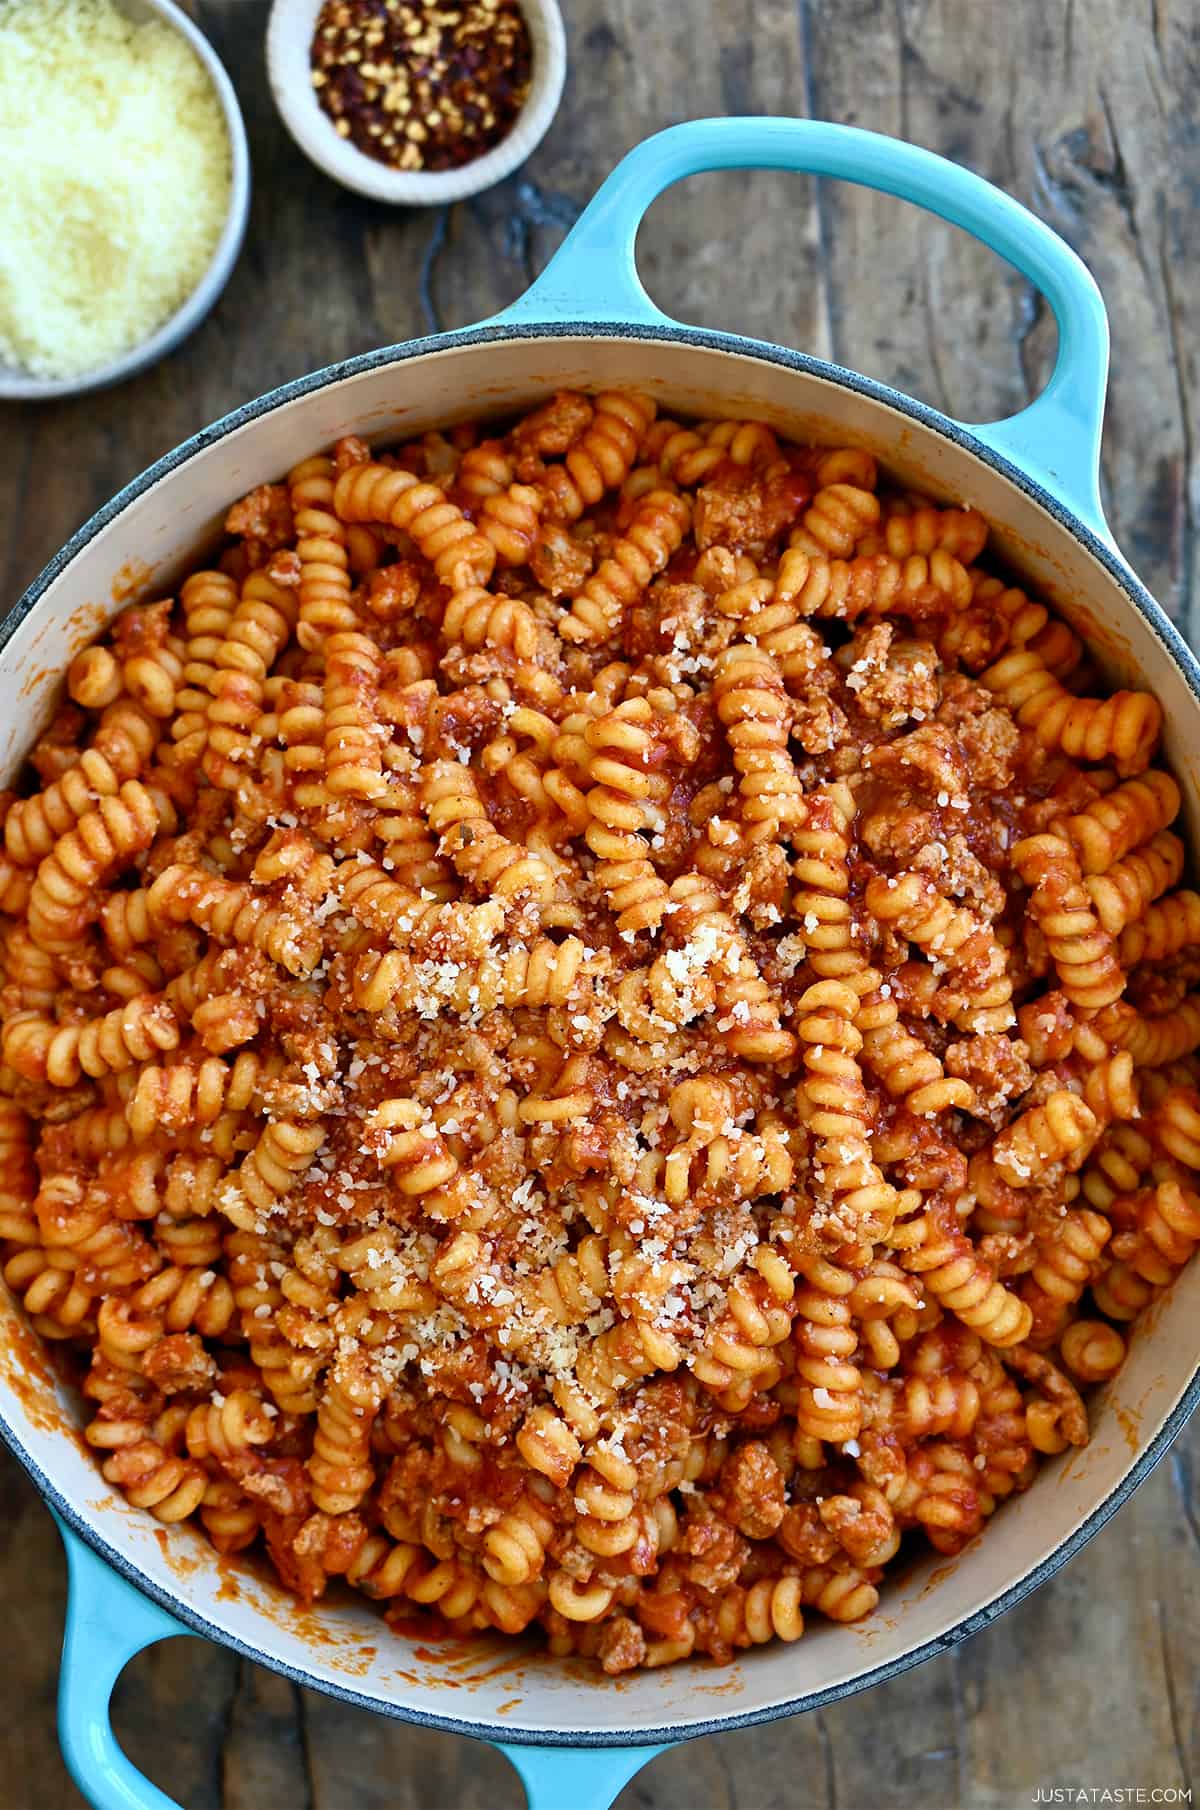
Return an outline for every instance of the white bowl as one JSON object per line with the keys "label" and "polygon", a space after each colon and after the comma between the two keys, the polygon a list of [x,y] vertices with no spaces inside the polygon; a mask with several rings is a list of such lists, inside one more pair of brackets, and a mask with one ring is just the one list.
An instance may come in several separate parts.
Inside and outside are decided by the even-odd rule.
{"label": "white bowl", "polygon": [[529,94],[509,133],[490,151],[454,170],[434,172],[392,170],[339,136],[330,117],[322,110],[311,82],[310,50],[322,0],[274,0],[266,33],[268,75],[278,110],[293,138],[310,159],[335,181],[370,198],[399,205],[432,206],[448,204],[482,191],[511,174],[538,146],[558,109],[566,72],[565,34],[557,0],[519,0],[532,40],[533,68]]}
{"label": "white bowl", "polygon": [[231,182],[225,224],[204,273],[188,298],[149,336],[127,352],[94,369],[65,377],[40,377],[0,359],[0,400],[48,400],[81,394],[120,382],[160,359],[187,337],[208,313],[227,282],[239,254],[247,222],[250,194],[250,163],[244,123],[230,79],[210,43],[173,0],[118,0],[121,10],[137,23],[157,17],[183,35],[199,58],[212,83],[223,112],[231,156]]}

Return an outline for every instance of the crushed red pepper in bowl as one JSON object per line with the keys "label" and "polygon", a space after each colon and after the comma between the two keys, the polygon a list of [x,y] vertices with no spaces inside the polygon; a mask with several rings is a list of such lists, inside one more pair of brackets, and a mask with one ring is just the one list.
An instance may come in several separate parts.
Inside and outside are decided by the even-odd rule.
{"label": "crushed red pepper in bowl", "polygon": [[508,135],[529,93],[533,55],[529,29],[517,0],[325,0],[317,19],[310,54],[312,81],[320,105],[340,135],[375,160],[400,171],[443,171],[458,168],[484,155]]}

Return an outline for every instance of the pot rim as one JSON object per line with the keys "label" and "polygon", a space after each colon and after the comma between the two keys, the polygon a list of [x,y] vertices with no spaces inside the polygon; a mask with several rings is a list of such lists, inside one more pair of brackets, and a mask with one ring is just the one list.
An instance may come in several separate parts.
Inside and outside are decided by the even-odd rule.
{"label": "pot rim", "polygon": [[[936,409],[879,381],[790,348],[719,331],[685,326],[582,320],[491,324],[425,336],[356,356],[285,383],[236,408],[156,460],[86,521],[24,591],[0,626],[0,655],[56,579],[104,528],[141,496],[201,452],[278,408],[351,377],[422,357],[476,345],[518,340],[595,338],[657,341],[752,358],[842,386],[912,418],[1015,484],[1100,563],[1173,660],[1196,702],[1200,706],[1200,662],[1155,599],[1121,558],[1070,509],[1023,470]],[[1164,1456],[1200,1401],[1200,1361],[1171,1412],[1116,1485],[1055,1550],[971,1614],[912,1649],[831,1686],[779,1703],[684,1724],[598,1731],[519,1728],[438,1713],[380,1699],[272,1656],[199,1614],[185,1599],[157,1583],[106,1540],[89,1517],[66,1498],[8,1423],[0,1397],[0,1437],[65,1524],[124,1579],[193,1632],[287,1678],[360,1708],[422,1726],[510,1745],[617,1749],[683,1741],[779,1719],[855,1695],[956,1646],[987,1626],[1045,1582],[1099,1532]]]}

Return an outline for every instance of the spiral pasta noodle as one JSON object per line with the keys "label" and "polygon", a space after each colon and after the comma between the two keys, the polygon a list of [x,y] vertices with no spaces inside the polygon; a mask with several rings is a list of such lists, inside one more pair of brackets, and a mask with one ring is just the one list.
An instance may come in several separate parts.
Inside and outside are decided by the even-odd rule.
{"label": "spiral pasta noodle", "polygon": [[498,562],[503,566],[519,566],[527,563],[540,528],[541,493],[531,485],[511,484],[502,491],[491,493],[484,498],[478,518],[479,529],[495,550]]}
{"label": "spiral pasta noodle", "polygon": [[318,455],[301,463],[289,473],[289,491],[296,537],[298,622],[297,639],[302,648],[319,649],[329,633],[353,633],[359,623],[352,602],[347,527],[333,510],[334,468],[332,460]]}
{"label": "spiral pasta noodle", "polygon": [[854,1278],[828,1264],[809,1261],[801,1266],[806,1285],[799,1291],[798,1309],[796,1374],[800,1385],[797,1396],[796,1419],[799,1430],[811,1438],[844,1444],[858,1435],[862,1421],[860,1373],[854,1359],[858,1341],[847,1300]]}
{"label": "spiral pasta noodle", "polygon": [[1032,1324],[1032,1309],[998,1280],[990,1264],[974,1249],[969,1239],[927,1210],[905,1230],[913,1241],[904,1258],[907,1267],[921,1275],[930,1293],[991,1345],[1005,1347],[1017,1345],[1027,1337]]}
{"label": "spiral pasta noodle", "polygon": [[80,816],[74,828],[59,837],[39,865],[27,906],[28,931],[34,942],[49,953],[64,953],[78,938],[99,907],[97,890],[150,845],[160,828],[174,827],[175,813],[163,794],[153,793],[136,780],[125,782],[114,796],[106,798]]}
{"label": "spiral pasta noodle", "polygon": [[1096,1010],[1113,1003],[1123,992],[1124,976],[1113,940],[1096,918],[1071,846],[1062,838],[1052,834],[1022,840],[1013,850],[1013,859],[1023,879],[1032,887],[1031,908],[1054,962],[1064,994],[1077,1007]]}
{"label": "spiral pasta noodle", "polygon": [[753,836],[766,836],[777,841],[785,830],[804,822],[806,815],[802,789],[787,747],[789,712],[781,674],[767,651],[746,644],[733,646],[720,655],[714,672],[713,691],[719,717],[724,724],[739,777],[743,816]]}
{"label": "spiral pasta noodle", "polygon": [[1061,750],[1074,759],[1098,762],[1111,758],[1118,774],[1127,777],[1145,770],[1162,729],[1162,710],[1156,699],[1146,692],[1119,692],[1104,700],[1081,698],[1066,690],[1031,648],[1006,655],[981,675],[981,682],[1005,701],[1019,724],[1031,728],[1044,747]]}
{"label": "spiral pasta noodle", "polygon": [[1113,864],[1106,872],[1087,876],[1084,884],[1103,928],[1112,935],[1118,935],[1141,916],[1150,904],[1178,882],[1183,870],[1184,850],[1179,838],[1164,830],[1136,852]]}
{"label": "spiral pasta noodle", "polygon": [[963,1028],[980,1033],[1006,1029],[1013,1022],[1011,982],[1002,948],[990,931],[969,908],[952,906],[922,874],[910,872],[869,881],[865,897],[868,909],[936,961],[950,975],[951,985],[961,975],[963,1002],[951,1015]]}
{"label": "spiral pasta noodle", "polygon": [[291,592],[260,572],[253,572],[243,583],[241,596],[225,637],[213,654],[206,744],[202,758],[204,773],[211,783],[235,791],[254,752],[253,731],[261,710],[266,675],[289,638],[295,622],[296,608]]}
{"label": "spiral pasta noodle", "polygon": [[854,1021],[861,1035],[863,1056],[892,1097],[903,1100],[909,1111],[918,1116],[933,1116],[951,1109],[971,1111],[976,1103],[975,1090],[963,1077],[948,1077],[938,1056],[899,1022],[899,1009],[894,1000],[878,991],[861,1000]]}
{"label": "spiral pasta noodle", "polygon": [[587,426],[567,449],[563,465],[549,465],[538,486],[545,494],[547,511],[567,522],[577,521],[585,509],[597,503],[607,490],[615,490],[623,483],[633,465],[640,444],[654,418],[655,406],[648,398],[632,392],[604,392],[596,396]]}
{"label": "spiral pasta noodle", "polygon": [[1140,777],[1126,781],[1114,791],[1102,796],[1081,812],[1067,817],[1056,826],[1076,850],[1085,876],[1105,872],[1166,828],[1176,818],[1182,798],[1176,781],[1166,772],[1149,771]]}
{"label": "spiral pasta noodle", "polygon": [[797,1026],[806,1073],[801,1086],[802,1111],[819,1148],[814,1165],[814,1183],[829,1201],[831,1215],[852,1243],[861,1232],[885,1237],[897,1204],[896,1191],[884,1178],[871,1153],[866,1118],[866,1100],[857,1056],[863,1042],[854,1022],[859,1000],[852,988],[837,980],[826,980],[808,989],[797,1004],[804,1015]]}
{"label": "spiral pasta noodle", "polygon": [[790,604],[805,618],[839,618],[852,621],[865,614],[910,613],[920,618],[964,607],[971,595],[969,575],[952,555],[940,551],[930,556],[914,555],[902,562],[885,554],[863,555],[849,561],[829,556],[822,543],[793,545],[781,558],[774,586],[775,601]]}
{"label": "spiral pasta noodle", "polygon": [[585,582],[558,630],[567,641],[592,645],[610,638],[623,613],[644,591],[654,576],[663,569],[682,539],[690,518],[686,502],[673,493],[655,488],[639,503],[627,531],[616,543],[612,552]]}
{"label": "spiral pasta noodle", "polygon": [[824,485],[817,493],[791,538],[791,545],[830,556],[845,557],[853,552],[857,543],[879,522],[881,511],[879,501],[873,492],[851,483],[843,481]]}
{"label": "spiral pasta noodle", "polygon": [[68,833],[80,819],[103,798],[115,796],[120,790],[123,774],[95,747],[84,751],[77,766],[71,767],[45,791],[27,800],[17,800],[9,811],[5,825],[5,842],[9,857],[20,866],[33,866],[49,855],[58,839]]}
{"label": "spiral pasta noodle", "polygon": [[174,760],[182,767],[191,767],[201,758],[207,739],[208,711],[217,650],[228,635],[238,601],[238,589],[231,578],[218,570],[191,574],[180,588],[180,604],[184,613],[185,635],[180,688],[175,696],[175,712],[171,725]]}
{"label": "spiral pasta noodle", "polygon": [[423,775],[423,798],[431,830],[440,836],[440,845],[462,877],[500,897],[527,892],[545,900],[554,889],[554,873],[542,856],[523,845],[512,842],[493,827],[486,814],[472,775],[460,762],[433,762]]}
{"label": "spiral pasta noodle", "polygon": [[552,632],[538,622],[531,609],[520,600],[490,594],[479,586],[469,587],[455,592],[447,605],[442,622],[442,635],[452,649],[463,648],[471,662],[471,670],[480,675],[485,667],[479,650],[493,650],[498,657],[486,663],[496,675],[510,681],[515,691],[538,706],[554,706],[562,696],[562,686],[556,669],[562,651]]}
{"label": "spiral pasta noodle", "polygon": [[420,480],[413,473],[368,462],[348,468],[337,478],[332,497],[335,515],[344,523],[378,523],[408,533],[441,580],[457,588],[460,583],[486,584],[494,567],[497,552],[489,540],[476,531],[438,485]]}
{"label": "spiral pasta noodle", "polygon": [[644,832],[663,828],[662,810],[669,793],[664,780],[650,769],[650,751],[653,745],[653,711],[645,699],[626,701],[588,724],[585,731],[590,773],[595,782],[586,798],[590,821],[584,837],[597,862],[596,877],[611,901],[619,930],[624,933],[655,928],[661,923],[668,897],[668,885],[654,868]]}
{"label": "spiral pasta noodle", "polygon": [[377,714],[382,665],[380,649],[366,636],[353,630],[330,633],[326,645],[326,670],[323,706],[324,744],[324,784],[333,795],[370,799],[382,795],[387,788],[382,769],[382,730]]}
{"label": "spiral pasta noodle", "polygon": [[218,941],[258,948],[293,974],[308,973],[316,964],[322,943],[319,932],[244,883],[226,880],[178,862],[164,869],[147,891],[146,908],[151,919],[161,925],[192,923]]}
{"label": "spiral pasta noodle", "polygon": [[915,554],[929,554],[942,549],[958,558],[964,566],[971,566],[983,551],[989,533],[986,519],[976,510],[969,508],[938,509],[926,506],[910,510],[889,510],[883,521],[880,536],[884,549],[893,557],[903,559]]}

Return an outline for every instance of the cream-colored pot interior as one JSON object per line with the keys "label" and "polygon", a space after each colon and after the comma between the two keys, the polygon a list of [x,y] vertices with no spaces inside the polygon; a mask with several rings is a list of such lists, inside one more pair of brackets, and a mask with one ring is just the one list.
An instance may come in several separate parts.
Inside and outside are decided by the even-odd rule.
{"label": "cream-colored pot interior", "polygon": [[[771,1713],[895,1665],[966,1622],[981,1625],[989,1610],[1098,1519],[1176,1411],[1196,1371],[1200,1265],[1193,1265],[1139,1329],[1127,1366],[1095,1407],[1092,1444],[1049,1464],[1030,1493],[1005,1505],[977,1544],[953,1563],[931,1558],[888,1591],[875,1618],[852,1630],[813,1620],[801,1643],[755,1650],[725,1670],[698,1663],[604,1683],[589,1669],[488,1642],[430,1646],[391,1634],[367,1604],[338,1600],[302,1611],[277,1589],[218,1560],[204,1540],[185,1528],[167,1530],[109,1490],[78,1438],[79,1404],[54,1386],[10,1300],[0,1300],[0,1416],[27,1463],[94,1545],[135,1568],[167,1605],[252,1654],[389,1711],[511,1738],[588,1736],[635,1742]],[[56,695],[67,660],[134,594],[164,595],[182,569],[211,543],[229,502],[347,432],[382,443],[455,420],[525,408],[557,386],[637,385],[674,413],[758,417],[797,439],[868,446],[893,474],[938,496],[976,505],[995,526],[994,547],[1097,646],[1109,672],[1153,689],[1165,708],[1168,754],[1184,786],[1189,833],[1196,840],[1200,705],[1161,629],[1140,613],[1108,567],[1019,486],[939,430],[841,381],[744,350],[672,337],[571,334],[482,340],[380,363],[244,418],[133,496],[57,573],[0,656],[0,783],[7,783]]]}

